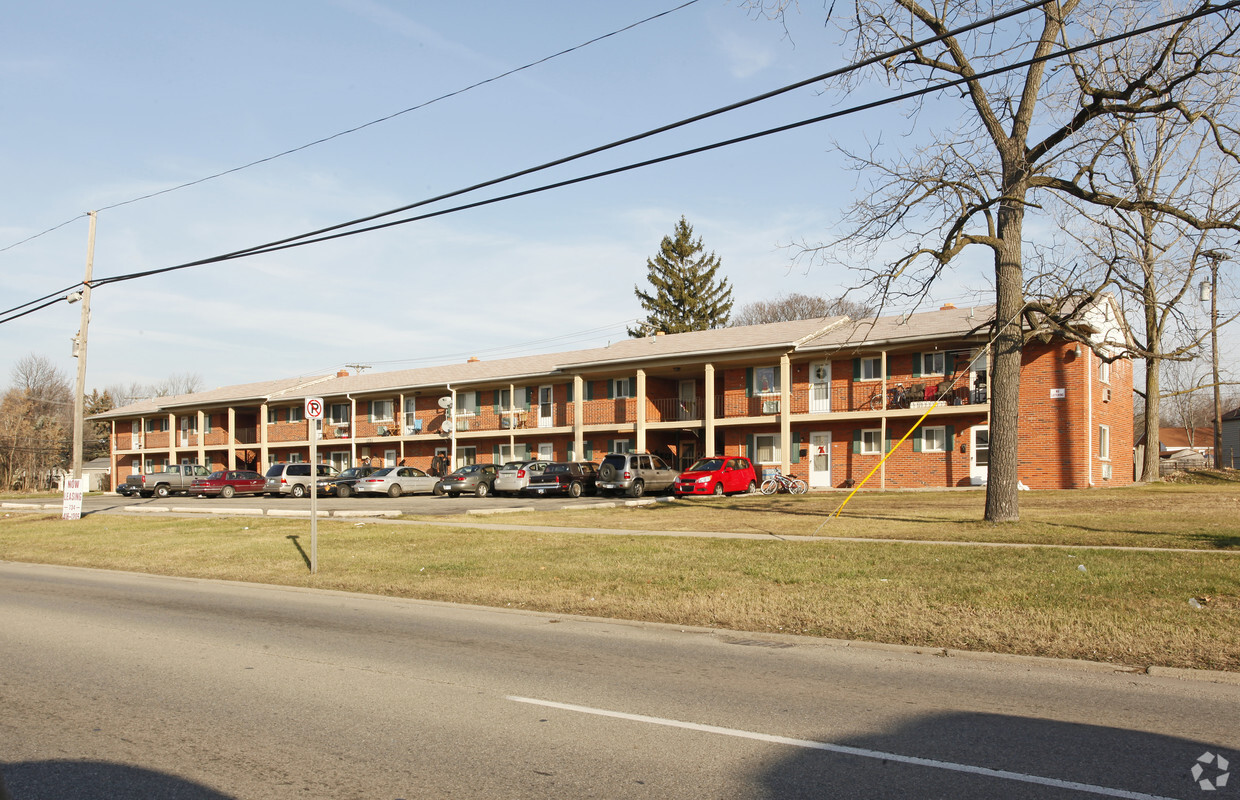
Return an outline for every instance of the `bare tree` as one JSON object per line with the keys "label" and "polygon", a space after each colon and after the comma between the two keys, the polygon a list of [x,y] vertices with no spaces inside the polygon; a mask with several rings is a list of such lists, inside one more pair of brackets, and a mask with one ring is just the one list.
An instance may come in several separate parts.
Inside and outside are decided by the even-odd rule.
{"label": "bare tree", "polygon": [[767,301],[756,301],[745,305],[730,320],[730,326],[743,326],[795,320],[846,316],[852,319],[865,319],[874,315],[874,307],[842,297],[834,299],[797,293],[792,293]]}
{"label": "bare tree", "polygon": [[19,360],[12,369],[12,386],[0,400],[0,486],[11,489],[40,490],[50,487],[54,473],[68,465],[71,447],[72,413],[72,393],[69,382],[46,356],[28,355]]}
{"label": "bare tree", "polygon": [[116,384],[106,387],[104,391],[110,396],[117,407],[129,405],[141,399],[194,393],[202,390],[204,386],[201,376],[191,373],[181,373],[172,375],[158,382],[151,384],[132,382],[128,384]]}
{"label": "bare tree", "polygon": [[[1206,11],[1133,38],[1103,43],[1105,36],[1135,32],[1161,11],[1162,5],[1135,0],[1086,5],[1077,0],[1051,1],[1007,22],[966,30],[962,23],[989,18],[1001,5],[973,0],[938,2],[855,0],[841,27],[860,61],[866,59],[888,80],[953,91],[937,93],[956,128],[933,131],[922,149],[887,153],[882,146],[850,155],[853,166],[871,179],[846,215],[846,232],[839,241],[803,248],[805,257],[879,264],[861,273],[883,300],[897,296],[922,298],[966,247],[988,248],[993,260],[996,317],[992,332],[990,465],[984,517],[993,523],[1018,520],[1019,389],[1022,350],[1028,332],[1055,332],[1087,342],[1069,323],[1098,298],[1097,290],[1069,288],[1048,299],[1028,295],[1024,247],[1025,213],[1064,196],[1108,208],[1135,209],[1152,205],[1199,230],[1216,225],[1185,209],[1100,191],[1084,181],[1082,165],[1094,149],[1089,143],[1100,120],[1174,112],[1212,129],[1219,150],[1234,154],[1235,127],[1214,115],[1205,99],[1236,63],[1232,40],[1240,21],[1234,13]],[[781,15],[787,0],[755,0],[750,6]],[[1086,47],[1051,63],[1055,52],[1079,44]],[[894,258],[879,259],[880,246],[902,248]],[[850,259],[850,247],[874,258]]]}

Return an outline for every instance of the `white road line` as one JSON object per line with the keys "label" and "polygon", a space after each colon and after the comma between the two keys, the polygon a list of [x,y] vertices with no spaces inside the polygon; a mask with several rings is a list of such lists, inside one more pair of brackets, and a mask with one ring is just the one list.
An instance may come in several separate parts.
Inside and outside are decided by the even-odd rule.
{"label": "white road line", "polygon": [[1134,800],[1175,800],[1167,797],[983,767],[909,756],[886,752],[701,724],[516,696],[506,696],[507,700],[563,710],[735,737],[894,762],[1078,791],[1104,796]]}

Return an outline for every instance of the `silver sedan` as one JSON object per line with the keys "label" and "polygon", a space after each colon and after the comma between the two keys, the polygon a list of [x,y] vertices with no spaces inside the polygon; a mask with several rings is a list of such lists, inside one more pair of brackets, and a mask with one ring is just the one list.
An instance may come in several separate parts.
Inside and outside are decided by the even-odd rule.
{"label": "silver sedan", "polygon": [[385,494],[390,497],[398,497],[403,494],[432,493],[438,479],[416,468],[399,466],[382,468],[360,480],[353,487],[358,494]]}

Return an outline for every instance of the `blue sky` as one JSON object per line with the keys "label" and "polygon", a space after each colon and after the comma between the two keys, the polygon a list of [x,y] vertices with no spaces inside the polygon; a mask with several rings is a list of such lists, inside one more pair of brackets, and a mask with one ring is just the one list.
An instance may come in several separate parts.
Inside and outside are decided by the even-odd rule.
{"label": "blue sky", "polygon": [[[376,370],[594,346],[619,338],[641,311],[632,289],[645,281],[646,262],[683,214],[723,264],[738,306],[792,292],[837,296],[857,279],[847,271],[792,263],[788,244],[827,239],[858,182],[830,145],[905,135],[908,120],[874,112],[592,182],[347,239],[103,287],[94,292],[87,389],[195,373],[206,387],[333,371],[347,364],[369,364]],[[127,1],[96,4],[51,1],[10,7],[0,38],[0,101],[8,113],[0,132],[0,248],[84,213],[221,172],[399,112],[676,7],[678,0],[631,0],[627,3],[537,2],[416,3],[370,0],[187,4]],[[786,29],[726,0],[702,1],[524,71],[315,146],[211,181],[99,213],[94,266],[95,278],[175,265],[383,211],[538,164],[755,95],[846,63],[816,4],[805,4]],[[811,87],[746,110],[506,185],[511,189],[531,187],[822,114],[844,102]],[[82,280],[88,226],[84,218],[0,253],[0,283],[7,308]],[[77,366],[69,351],[80,307],[61,304],[0,327],[0,378],[6,386],[13,362],[30,352],[45,355],[71,377]],[[930,304],[987,302],[986,256],[979,253],[938,289]]]}

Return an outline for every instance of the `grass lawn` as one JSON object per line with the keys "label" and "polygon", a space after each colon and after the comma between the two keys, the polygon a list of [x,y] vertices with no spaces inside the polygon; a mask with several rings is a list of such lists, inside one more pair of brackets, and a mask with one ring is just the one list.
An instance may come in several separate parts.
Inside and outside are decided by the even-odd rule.
{"label": "grass lawn", "polygon": [[[729,498],[626,508],[515,514],[486,520],[530,527],[518,531],[430,526],[414,520],[394,523],[319,522],[319,574],[308,573],[309,522],[268,518],[187,519],[99,513],[72,523],[41,513],[0,514],[0,559],[311,587],[564,613],[913,645],[1107,661],[1139,668],[1156,665],[1240,671],[1240,482],[1169,484],[1111,490],[1021,493],[1021,523],[999,526],[981,523],[981,492],[861,493],[835,518],[843,494]],[[547,532],[536,525],[602,529],[740,531],[768,534],[764,540]],[[996,547],[932,542],[1035,543],[1058,547]],[[829,536],[823,541],[786,540],[785,535]],[[1112,546],[1154,548],[1150,551],[1105,549]]]}

